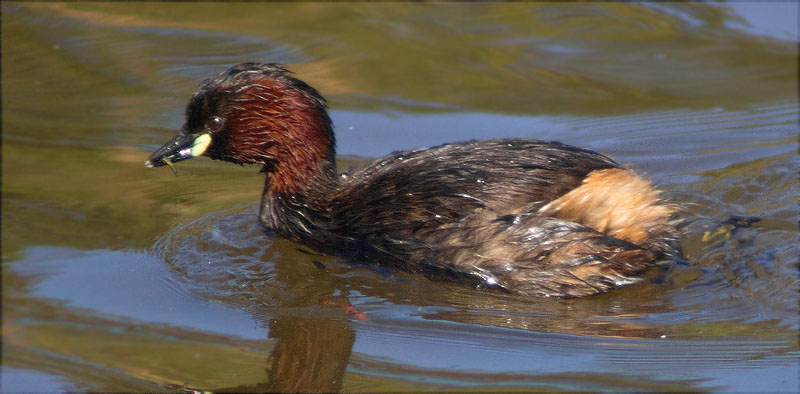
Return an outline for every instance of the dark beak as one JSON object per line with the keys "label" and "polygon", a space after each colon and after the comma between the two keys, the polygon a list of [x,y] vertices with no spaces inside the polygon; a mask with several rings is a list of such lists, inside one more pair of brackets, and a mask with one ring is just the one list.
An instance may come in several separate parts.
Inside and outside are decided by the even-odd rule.
{"label": "dark beak", "polygon": [[211,143],[211,136],[206,133],[196,135],[192,135],[182,130],[170,141],[154,152],[144,164],[148,167],[157,167],[170,164],[202,155]]}

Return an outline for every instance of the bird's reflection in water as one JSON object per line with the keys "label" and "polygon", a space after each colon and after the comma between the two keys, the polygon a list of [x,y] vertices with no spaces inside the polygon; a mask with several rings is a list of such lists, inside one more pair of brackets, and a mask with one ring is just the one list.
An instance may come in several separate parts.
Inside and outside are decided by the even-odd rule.
{"label": "bird's reflection in water", "polygon": [[[223,388],[201,388],[218,392],[340,392],[355,340],[358,321],[367,318],[359,310],[371,312],[370,322],[381,325],[383,312],[413,305],[423,319],[546,333],[559,333],[592,337],[659,338],[679,336],[679,324],[649,321],[647,316],[666,315],[675,311],[668,294],[693,282],[703,273],[693,267],[679,264],[667,272],[656,272],[642,283],[618,292],[581,299],[550,299],[476,290],[454,284],[427,281],[419,275],[366,269],[338,259],[317,254],[297,244],[279,238],[265,237],[249,210],[242,213],[219,212],[176,229],[159,242],[160,251],[175,273],[185,278],[200,294],[248,312],[263,322],[265,334],[275,345],[265,361],[263,382],[255,384]],[[220,262],[216,264],[199,264],[204,261]],[[695,239],[702,234],[693,230]],[[398,324],[395,319],[385,324]]]}
{"label": "bird's reflection in water", "polygon": [[291,317],[272,320],[270,324],[270,336],[278,340],[272,354],[272,361],[266,391],[294,392],[333,392],[340,391],[344,375],[355,338],[355,333],[349,323],[341,320]]}

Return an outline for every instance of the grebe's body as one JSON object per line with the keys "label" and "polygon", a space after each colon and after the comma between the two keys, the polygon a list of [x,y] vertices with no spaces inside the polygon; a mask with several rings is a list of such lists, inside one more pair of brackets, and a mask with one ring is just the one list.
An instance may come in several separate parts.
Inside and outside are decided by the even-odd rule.
{"label": "grebe's body", "polygon": [[279,235],[324,251],[390,265],[437,278],[456,280],[525,294],[551,296],[580,296],[598,293],[638,281],[643,271],[674,257],[676,232],[672,218],[675,208],[661,200],[648,181],[601,154],[555,142],[515,139],[462,142],[428,149],[394,153],[345,178],[336,175],[333,129],[322,96],[307,84],[290,76],[284,68],[274,64],[245,63],[234,67],[203,83],[187,107],[187,122],[177,137],[154,153],[145,165],[157,166],[201,155],[240,164],[259,164],[267,176],[259,218],[266,228]]}

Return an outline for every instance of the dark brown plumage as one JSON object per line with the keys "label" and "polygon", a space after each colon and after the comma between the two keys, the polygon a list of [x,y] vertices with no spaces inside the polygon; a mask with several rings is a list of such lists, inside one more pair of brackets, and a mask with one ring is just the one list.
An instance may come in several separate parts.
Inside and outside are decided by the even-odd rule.
{"label": "dark brown plumage", "polygon": [[392,266],[438,279],[454,280],[525,294],[551,296],[581,296],[599,293],[635,282],[643,271],[676,255],[673,215],[676,209],[662,201],[647,181],[599,153],[554,142],[518,139],[461,142],[423,150],[396,152],[345,178],[336,175],[334,137],[325,101],[318,92],[276,64],[242,63],[204,82],[187,105],[186,123],[177,137],[150,156],[149,167],[202,155],[239,164],[259,164],[267,177],[259,217],[266,228],[281,236],[304,243],[321,251]]}

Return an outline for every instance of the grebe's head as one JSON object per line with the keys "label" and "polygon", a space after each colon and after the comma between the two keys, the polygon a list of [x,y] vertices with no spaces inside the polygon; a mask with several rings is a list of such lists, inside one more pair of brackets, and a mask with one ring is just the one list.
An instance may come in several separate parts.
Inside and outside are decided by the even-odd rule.
{"label": "grebe's head", "polygon": [[155,167],[180,161],[201,155],[238,164],[261,164],[267,173],[281,173],[286,187],[300,186],[291,184],[301,182],[323,167],[328,167],[334,163],[334,137],[325,99],[314,88],[291,76],[289,71],[278,64],[268,63],[241,63],[203,82],[192,97],[186,109],[186,122],[176,137],[153,153],[145,165],[149,167]]}

